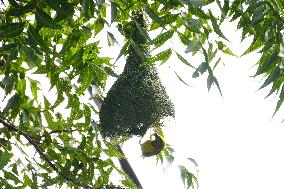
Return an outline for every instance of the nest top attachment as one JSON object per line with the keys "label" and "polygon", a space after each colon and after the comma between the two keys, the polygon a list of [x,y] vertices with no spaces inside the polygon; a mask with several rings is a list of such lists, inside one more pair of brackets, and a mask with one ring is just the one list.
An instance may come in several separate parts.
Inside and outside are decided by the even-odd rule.
{"label": "nest top attachment", "polygon": [[[101,107],[100,114],[100,128],[102,135],[106,138],[117,139],[119,140],[128,138],[134,135],[139,136],[143,136],[149,128],[156,127],[162,118],[170,117],[174,117],[174,107],[167,94],[159,78],[157,70],[154,65],[142,65],[143,61],[139,55],[137,55],[134,49],[130,47],[128,50],[128,55],[124,69],[122,73],[108,92]],[[148,56],[148,48],[144,45],[146,41],[140,33],[135,23],[133,22],[128,23],[132,28],[133,34],[136,36],[128,36],[141,47],[146,56]],[[138,13],[133,13],[135,20],[143,26],[145,25],[142,12]]]}

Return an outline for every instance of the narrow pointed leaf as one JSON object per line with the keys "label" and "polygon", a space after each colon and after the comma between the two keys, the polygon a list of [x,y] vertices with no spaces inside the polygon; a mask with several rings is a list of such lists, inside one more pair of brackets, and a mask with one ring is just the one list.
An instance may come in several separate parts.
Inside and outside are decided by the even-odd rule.
{"label": "narrow pointed leaf", "polygon": [[118,11],[118,6],[115,2],[111,2],[111,22],[114,22],[116,20]]}
{"label": "narrow pointed leaf", "polygon": [[174,71],[175,74],[180,81],[185,85],[191,87],[191,86],[184,81],[178,74]]}
{"label": "narrow pointed leaf", "polygon": [[153,21],[157,22],[160,26],[164,28],[164,24],[165,25],[162,20],[153,10],[148,7],[146,7],[145,10],[146,12]]}
{"label": "narrow pointed leaf", "polygon": [[0,159],[0,170],[4,170],[3,169],[9,162],[13,155],[6,150],[1,154]]}
{"label": "narrow pointed leaf", "polygon": [[16,115],[18,112],[20,105],[20,100],[19,93],[18,95],[17,93],[13,95],[8,101],[6,106],[3,111],[3,113],[7,113],[10,110],[12,110],[12,113],[10,114]]}
{"label": "narrow pointed leaf", "polygon": [[211,11],[209,11],[210,17],[210,18],[214,32],[220,36],[221,37],[227,40],[227,41],[229,40],[225,37],[220,28],[215,17],[214,16]]}
{"label": "narrow pointed leaf", "polygon": [[123,46],[121,49],[119,54],[115,61],[116,62],[120,57],[126,53],[130,44],[130,43],[129,39]]}
{"label": "narrow pointed leaf", "polygon": [[141,27],[139,23],[135,20],[135,23],[140,33],[147,41],[151,42],[151,39],[146,31]]}
{"label": "narrow pointed leaf", "polygon": [[39,33],[32,25],[30,25],[27,31],[28,37],[30,40],[30,42],[35,43],[30,45],[34,46],[34,44],[36,44],[40,46],[45,52],[51,52],[51,51],[48,47],[48,46]]}
{"label": "narrow pointed leaf", "polygon": [[258,90],[259,90],[265,87],[271,83],[273,82],[280,77],[281,77],[281,71],[279,67],[277,66],[267,78],[263,84]]}
{"label": "narrow pointed leaf", "polygon": [[159,35],[154,39],[152,40],[152,44],[154,44],[156,48],[157,48],[163,45],[167,40],[171,39],[174,33],[175,32],[171,30],[166,32],[165,32]]}
{"label": "narrow pointed leaf", "polygon": [[179,59],[180,60],[186,65],[195,69],[197,69],[187,61],[183,56],[176,52],[175,52],[177,56]]}
{"label": "narrow pointed leaf", "polygon": [[253,42],[251,43],[250,47],[246,50],[245,51],[241,56],[243,56],[252,52],[258,49],[263,45],[261,41],[256,38],[255,38]]}
{"label": "narrow pointed leaf", "polygon": [[148,59],[144,64],[151,64],[157,61],[161,61],[161,64],[165,63],[168,60],[172,53],[172,51],[170,48],[166,50],[159,53],[153,57]]}
{"label": "narrow pointed leaf", "polygon": [[255,75],[256,76],[264,73],[268,71],[275,63],[276,60],[277,62],[278,54],[279,53],[273,52],[269,57],[264,60],[264,63],[260,65]]}
{"label": "narrow pointed leaf", "polygon": [[218,89],[221,96],[223,97],[223,95],[221,89],[221,88],[218,81],[216,77],[214,75],[213,81],[214,79],[214,82],[216,85]]}
{"label": "narrow pointed leaf", "polygon": [[130,44],[133,49],[134,49],[137,54],[142,60],[146,60],[147,59],[144,53],[139,45],[132,40],[131,40]]}
{"label": "narrow pointed leaf", "polygon": [[84,69],[80,74],[83,76],[79,79],[81,80],[80,83],[81,84],[77,90],[78,91],[76,91],[78,95],[84,94],[83,93],[91,84],[93,77],[93,73],[91,69],[91,68],[86,67],[88,68]]}
{"label": "narrow pointed leaf", "polygon": [[221,51],[224,53],[228,55],[229,55],[237,57],[239,57],[231,51],[230,48],[226,47],[228,48],[225,48]]}
{"label": "narrow pointed leaf", "polygon": [[76,46],[77,42],[78,42],[81,36],[79,32],[77,31],[79,30],[74,29],[68,36],[64,43],[62,48],[60,52],[60,53],[64,53],[66,52],[72,47]]}
{"label": "narrow pointed leaf", "polygon": [[114,43],[118,43],[115,38],[113,34],[109,32],[107,32],[108,45],[111,46],[115,45],[114,44]]}
{"label": "narrow pointed leaf", "polygon": [[273,118],[275,115],[278,111],[283,103],[284,99],[284,85],[283,85],[281,90],[277,104],[275,110],[273,114]]}
{"label": "narrow pointed leaf", "polygon": [[94,17],[95,7],[94,1],[92,0],[83,0],[82,3],[82,13],[85,17],[89,19]]}
{"label": "narrow pointed leaf", "polygon": [[4,177],[5,179],[14,181],[15,184],[22,183],[21,179],[20,181],[18,177],[18,175],[17,177],[14,173],[6,171],[7,170],[3,170],[4,174]]}
{"label": "narrow pointed leaf", "polygon": [[36,9],[35,16],[35,18],[38,24],[44,26],[48,28],[55,29],[59,29],[62,27],[56,23],[47,13],[40,9]]}
{"label": "narrow pointed leaf", "polygon": [[21,34],[24,28],[25,24],[24,22],[20,22],[22,23],[17,23],[1,24],[0,27],[0,39],[9,38],[15,37]]}

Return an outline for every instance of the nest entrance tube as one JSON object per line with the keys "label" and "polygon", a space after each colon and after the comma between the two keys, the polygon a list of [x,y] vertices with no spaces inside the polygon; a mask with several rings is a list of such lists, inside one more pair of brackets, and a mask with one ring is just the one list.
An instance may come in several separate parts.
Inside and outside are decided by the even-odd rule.
{"label": "nest entrance tube", "polygon": [[[174,117],[174,106],[166,92],[164,87],[160,81],[156,67],[153,65],[142,65],[144,60],[136,53],[134,49],[130,46],[128,50],[128,54],[123,72],[118,78],[108,92],[101,107],[100,114],[100,128],[102,135],[106,138],[122,140],[132,137],[134,135],[139,136],[143,136],[149,128],[157,127],[161,119],[168,117]],[[146,57],[149,57],[148,48],[146,45],[146,40],[140,33],[134,21],[127,23],[127,28],[131,27],[132,33],[127,36],[140,47],[145,54]],[[136,21],[143,27],[146,25],[144,20],[142,11],[136,11],[132,13]]]}

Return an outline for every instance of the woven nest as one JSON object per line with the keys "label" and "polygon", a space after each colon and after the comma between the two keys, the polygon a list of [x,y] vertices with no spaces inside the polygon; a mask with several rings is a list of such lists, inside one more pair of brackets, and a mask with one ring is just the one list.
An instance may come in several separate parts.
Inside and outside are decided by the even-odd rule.
{"label": "woven nest", "polygon": [[[128,138],[134,135],[143,136],[149,128],[157,126],[161,119],[169,116],[174,117],[174,107],[160,81],[156,67],[152,65],[142,65],[143,62],[141,58],[136,54],[134,49],[129,48],[126,64],[122,73],[108,92],[101,107],[100,114],[100,127],[102,135],[106,138],[117,139]],[[145,41],[134,24],[132,26],[132,30],[135,35],[132,39],[141,46],[147,57],[148,53],[147,47],[143,45],[144,41]],[[136,16],[136,20],[140,19],[140,23],[144,23],[143,16],[141,21],[141,13]]]}

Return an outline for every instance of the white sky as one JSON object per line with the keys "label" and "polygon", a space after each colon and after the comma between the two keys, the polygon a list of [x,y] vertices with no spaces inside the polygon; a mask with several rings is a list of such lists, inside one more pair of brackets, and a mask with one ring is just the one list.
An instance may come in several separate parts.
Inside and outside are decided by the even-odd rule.
{"label": "white sky", "polygon": [[[192,71],[184,66],[177,59],[172,59],[164,65],[158,66],[161,79],[174,103],[176,110],[176,119],[172,126],[165,128],[166,141],[174,147],[176,160],[170,168],[163,173],[163,168],[155,165],[155,158],[148,158],[142,159],[137,139],[131,140],[123,146],[132,166],[133,166],[145,189],[154,189],[158,188],[169,189],[183,189],[177,166],[185,162],[185,158],[193,158],[199,163],[199,170],[198,174],[200,189],[209,189],[213,188],[224,189],[249,189],[253,188],[264,189],[270,188],[277,189],[284,189],[284,183],[283,177],[284,171],[284,154],[282,150],[284,143],[284,129],[280,122],[283,118],[283,107],[272,120],[271,118],[278,99],[273,97],[263,99],[269,93],[270,87],[257,91],[262,84],[261,77],[255,78],[250,77],[256,72],[253,66],[258,58],[257,52],[247,56],[240,58],[228,56],[223,56],[225,66],[220,64],[214,72],[220,84],[224,97],[223,99],[214,85],[208,94],[206,84],[206,77],[191,79]],[[240,44],[240,33],[233,30],[233,24],[228,24],[223,27],[225,35],[232,41],[228,44],[236,54],[241,54],[249,44],[249,40]],[[192,87],[187,87],[178,80],[172,70],[176,70]],[[196,59],[191,59],[197,66],[204,60]]]}

